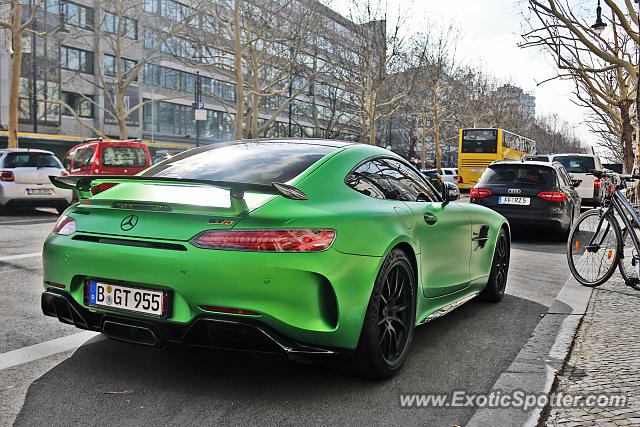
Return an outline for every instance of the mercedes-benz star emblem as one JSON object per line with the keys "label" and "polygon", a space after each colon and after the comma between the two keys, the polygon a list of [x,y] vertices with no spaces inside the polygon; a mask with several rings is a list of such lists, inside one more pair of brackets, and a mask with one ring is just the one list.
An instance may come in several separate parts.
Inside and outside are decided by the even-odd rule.
{"label": "mercedes-benz star emblem", "polygon": [[123,219],[120,225],[122,230],[124,231],[128,231],[134,228],[136,225],[138,221],[138,217],[134,215],[129,215]]}

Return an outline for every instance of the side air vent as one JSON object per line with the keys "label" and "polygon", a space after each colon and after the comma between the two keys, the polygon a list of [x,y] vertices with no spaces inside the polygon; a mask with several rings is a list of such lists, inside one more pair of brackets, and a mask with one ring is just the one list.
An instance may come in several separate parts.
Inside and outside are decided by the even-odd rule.
{"label": "side air vent", "polygon": [[167,243],[161,242],[155,242],[138,240],[122,239],[106,237],[84,235],[80,235],[73,236],[73,240],[85,241],[89,242],[118,245],[138,247],[180,251],[187,251],[186,247],[180,244]]}
{"label": "side air vent", "polygon": [[165,212],[173,210],[169,206],[157,204],[140,203],[122,202],[115,202],[111,207],[122,209],[140,210],[147,211],[163,211]]}

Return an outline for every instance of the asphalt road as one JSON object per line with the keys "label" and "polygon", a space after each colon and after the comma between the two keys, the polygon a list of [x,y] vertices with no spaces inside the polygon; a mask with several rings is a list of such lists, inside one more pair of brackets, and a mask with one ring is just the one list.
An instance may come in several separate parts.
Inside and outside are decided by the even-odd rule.
{"label": "asphalt road", "polygon": [[[366,381],[353,377],[338,367],[269,362],[187,349],[154,350],[113,341],[96,336],[74,351],[66,351],[0,370],[0,425],[9,425],[17,415],[16,425],[152,425],[271,424],[275,425],[352,424],[464,425],[476,408],[400,408],[400,393],[449,393],[455,390],[487,392],[525,343],[568,277],[564,246],[538,234],[516,233],[513,240],[507,295],[498,305],[471,301],[446,316],[418,328],[405,369],[393,379],[385,382]],[[12,212],[0,218],[0,363],[7,352],[81,332],[40,313],[39,299],[42,287],[40,250],[43,241],[56,219],[54,211]],[[7,259],[19,254],[30,256]]]}

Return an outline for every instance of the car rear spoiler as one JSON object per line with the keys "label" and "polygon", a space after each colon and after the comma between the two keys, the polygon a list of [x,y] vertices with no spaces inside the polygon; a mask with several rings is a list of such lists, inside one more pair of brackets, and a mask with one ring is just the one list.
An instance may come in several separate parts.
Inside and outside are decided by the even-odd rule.
{"label": "car rear spoiler", "polygon": [[211,186],[229,190],[232,206],[238,204],[244,204],[244,191],[266,194],[280,195],[286,198],[296,200],[307,200],[308,198],[304,192],[296,187],[288,184],[274,182],[270,185],[224,181],[162,177],[127,175],[68,175],[66,176],[49,176],[50,181],[58,188],[77,190],[81,198],[87,198],[91,196],[91,187],[100,183],[138,183],[196,185]]}

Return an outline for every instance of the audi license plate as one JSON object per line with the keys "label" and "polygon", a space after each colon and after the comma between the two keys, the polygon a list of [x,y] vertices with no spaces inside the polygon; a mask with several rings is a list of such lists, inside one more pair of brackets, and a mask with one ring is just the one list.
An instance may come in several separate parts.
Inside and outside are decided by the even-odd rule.
{"label": "audi license plate", "polygon": [[530,205],[530,198],[528,197],[521,197],[503,196],[499,196],[498,201],[499,204],[521,205]]}
{"label": "audi license plate", "polygon": [[27,189],[26,191],[27,195],[53,195],[54,193],[54,189],[50,188],[37,188],[33,189]]}
{"label": "audi license plate", "polygon": [[143,288],[112,284],[99,281],[89,280],[85,282],[85,302],[89,306],[144,315],[157,318],[165,318],[167,314],[166,309],[168,306],[168,293],[164,291],[160,291]]}

